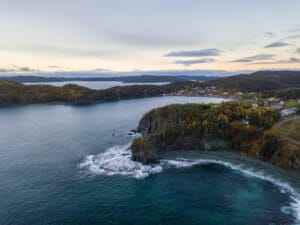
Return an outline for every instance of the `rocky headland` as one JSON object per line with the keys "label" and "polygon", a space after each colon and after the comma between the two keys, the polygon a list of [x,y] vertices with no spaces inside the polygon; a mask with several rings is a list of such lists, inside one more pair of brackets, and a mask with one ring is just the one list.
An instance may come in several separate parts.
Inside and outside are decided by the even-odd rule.
{"label": "rocky headland", "polygon": [[267,108],[254,108],[250,103],[244,102],[227,102],[219,104],[176,104],[154,109],[143,116],[138,125],[138,131],[141,132],[143,137],[135,140],[132,145],[132,160],[139,161],[145,163],[158,163],[159,152],[178,150],[220,151],[229,151],[244,155],[248,155],[273,164],[279,167],[296,170],[300,170],[300,150],[299,146],[292,146],[281,139],[275,124],[281,120],[278,110]]}

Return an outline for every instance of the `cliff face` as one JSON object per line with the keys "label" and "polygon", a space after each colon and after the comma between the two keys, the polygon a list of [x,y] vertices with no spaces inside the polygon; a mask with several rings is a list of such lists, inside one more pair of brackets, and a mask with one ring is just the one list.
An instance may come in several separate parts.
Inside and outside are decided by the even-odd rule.
{"label": "cliff face", "polygon": [[152,110],[144,116],[139,122],[138,129],[142,134],[146,141],[150,143],[154,151],[180,150],[233,151],[240,154],[253,156],[283,168],[300,169],[300,150],[298,146],[290,146],[280,141],[280,137],[277,131],[273,126],[279,119],[278,112],[269,109],[255,108],[243,103],[224,103],[217,105],[186,104],[182,105],[172,105]]}
{"label": "cliff face", "polygon": [[145,164],[152,164],[157,163],[159,162],[157,154],[153,150],[151,144],[143,138],[138,138],[134,140],[131,147],[132,155],[132,160],[141,162]]}
{"label": "cliff face", "polygon": [[280,148],[273,156],[270,161],[273,164],[280,167],[289,169],[289,168],[293,169],[298,170],[300,171],[300,147],[295,145],[293,145],[285,141],[286,142],[283,142]]}
{"label": "cliff face", "polygon": [[198,138],[184,132],[180,132],[176,135],[172,134],[172,128],[176,129],[174,130],[180,129],[179,127],[182,121],[179,117],[174,118],[170,121],[162,117],[148,116],[142,118],[139,123],[138,128],[139,132],[141,132],[146,139],[146,140],[150,142],[154,149],[158,151],[181,150],[207,150],[209,151],[224,150],[228,148],[226,141],[219,138]]}

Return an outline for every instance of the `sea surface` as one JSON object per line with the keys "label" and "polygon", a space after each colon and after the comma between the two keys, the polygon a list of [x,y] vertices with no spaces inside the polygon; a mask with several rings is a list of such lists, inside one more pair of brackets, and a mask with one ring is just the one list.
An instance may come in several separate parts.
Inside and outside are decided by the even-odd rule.
{"label": "sea surface", "polygon": [[150,109],[173,103],[201,102],[206,103],[223,101],[225,99],[200,97],[155,97],[83,106],[57,105],[32,105],[4,108],[0,108],[0,225],[7,225],[74,225],[78,224],[87,225],[91,224],[108,225],[156,224],[189,225],[199,224],[210,225],[216,224],[229,225],[260,225],[299,224],[300,213],[299,196],[300,179],[299,174],[282,170],[256,160],[227,153],[215,152],[169,152],[162,155],[161,164],[153,166],[146,166],[130,160],[130,143],[136,135],[128,135],[127,132],[136,127],[140,118]]}
{"label": "sea surface", "polygon": [[168,82],[158,82],[134,83],[127,83],[115,81],[65,81],[61,82],[35,82],[33,83],[27,82],[23,84],[30,85],[34,85],[43,84],[57,86],[61,87],[61,86],[69,84],[74,84],[86,87],[92,89],[105,89],[117,86],[121,86],[140,85],[162,85],[170,83]]}

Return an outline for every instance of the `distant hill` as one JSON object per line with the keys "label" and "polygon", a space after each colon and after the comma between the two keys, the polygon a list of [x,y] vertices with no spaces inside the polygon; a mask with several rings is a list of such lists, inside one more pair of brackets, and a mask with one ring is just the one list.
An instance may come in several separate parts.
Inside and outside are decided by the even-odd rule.
{"label": "distant hill", "polygon": [[198,82],[185,81],[175,82],[163,85],[142,85],[118,86],[101,90],[95,90],[72,84],[70,84],[59,87],[48,85],[25,85],[19,82],[14,81],[2,80],[0,78],[0,106],[22,105],[36,103],[48,103],[57,102],[69,104],[92,104],[98,102],[104,102],[146,97],[159,96],[177,91],[183,89],[194,87],[198,85]]}
{"label": "distant hill", "polygon": [[300,88],[285,88],[287,89],[283,89],[272,91],[270,91],[262,92],[262,96],[265,97],[276,97],[285,100],[296,99],[300,99]]}
{"label": "distant hill", "polygon": [[56,77],[34,76],[12,76],[0,77],[0,79],[4,79],[7,80],[20,82],[24,83],[29,82],[29,83],[50,82],[77,81],[116,81],[126,83],[146,83],[165,82],[188,81],[194,80],[195,81],[204,81],[212,79],[216,78],[215,77],[203,76],[190,76],[186,75],[170,76],[147,75],[146,75],[143,75],[139,76],[126,76],[120,77],[122,76],[116,77]]}
{"label": "distant hill", "polygon": [[207,81],[203,84],[206,86],[215,86],[223,89],[230,90],[234,90],[246,92],[257,92],[277,90],[282,89],[289,88],[293,88],[300,87],[300,71],[259,71],[248,75],[244,74],[216,79]]}
{"label": "distant hill", "polygon": [[[169,94],[183,90],[191,90],[195,89],[215,86],[220,89],[233,91],[254,92],[260,92],[267,96],[277,96],[283,98],[298,98],[300,87],[300,72],[284,71],[262,71],[246,75],[239,75],[200,82],[184,81],[178,81],[163,85],[144,85],[118,86],[102,90],[94,90],[72,84],[56,87],[49,85],[25,85],[19,82],[4,79],[0,80],[0,106],[17,105],[22,104],[60,102],[71,104],[91,104],[96,102],[111,101],[136,98],[156,96],[160,96],[164,94]],[[141,77],[141,82],[156,82],[149,78],[158,77],[145,75]],[[123,77],[123,82],[128,82],[139,81],[137,77],[131,78]],[[34,82],[29,77],[25,77],[27,82]],[[44,82],[40,80],[35,82]],[[162,82],[167,80],[158,80]],[[53,79],[51,78],[42,78],[45,79]],[[34,79],[37,77],[30,77]]]}

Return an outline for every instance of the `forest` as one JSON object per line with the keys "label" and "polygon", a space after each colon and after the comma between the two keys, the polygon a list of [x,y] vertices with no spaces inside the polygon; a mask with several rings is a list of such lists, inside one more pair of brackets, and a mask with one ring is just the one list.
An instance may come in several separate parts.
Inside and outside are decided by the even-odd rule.
{"label": "forest", "polygon": [[203,89],[212,87],[232,93],[240,91],[246,93],[257,92],[266,97],[275,96],[285,99],[298,99],[300,95],[300,72],[288,71],[260,71],[247,75],[240,75],[213,79],[201,82],[193,81],[178,81],[164,85],[142,85],[118,86],[103,90],[94,90],[72,84],[69,84],[61,87],[57,87],[49,85],[25,85],[19,82],[8,80],[0,79],[0,106],[21,105],[35,103],[50,103],[57,102],[69,104],[92,104],[98,102],[113,101],[125,99],[158,96],[174,93],[183,90],[188,92],[194,88]]}
{"label": "forest", "polygon": [[255,108],[248,102],[227,102],[218,104],[176,104],[154,109],[143,116],[139,123],[138,130],[142,133],[144,138],[152,145],[154,151],[159,152],[169,150],[223,150],[236,152],[240,154],[253,156],[275,164],[281,162],[284,167],[292,166],[286,162],[293,159],[285,158],[285,164],[282,163],[283,159],[278,157],[283,150],[284,145],[280,139],[280,135],[275,125],[281,118],[278,110],[267,108]]}
{"label": "forest", "polygon": [[98,102],[114,101],[119,100],[146,97],[159,96],[177,91],[194,86],[198,83],[188,81],[176,82],[169,84],[158,86],[160,85],[142,85],[122,86],[118,86],[102,90],[95,90],[72,84],[65,85],[61,87],[57,87],[49,85],[25,85],[19,82],[4,80],[0,80],[0,106],[20,105],[36,103],[53,103],[53,102],[79,105],[80,104],[92,104]]}
{"label": "forest", "polygon": [[256,92],[272,91],[281,89],[290,88],[300,87],[300,71],[259,71],[249,74],[243,74],[239,75],[220,78],[203,82],[203,86],[215,86],[221,89],[228,91]]}
{"label": "forest", "polygon": [[279,98],[283,100],[288,100],[293,99],[295,100],[300,99],[300,88],[285,88],[287,89],[275,90],[277,91],[262,92],[262,97],[275,97]]}

